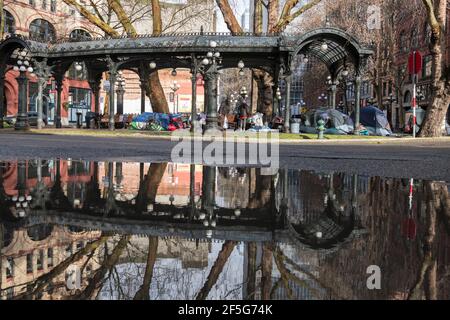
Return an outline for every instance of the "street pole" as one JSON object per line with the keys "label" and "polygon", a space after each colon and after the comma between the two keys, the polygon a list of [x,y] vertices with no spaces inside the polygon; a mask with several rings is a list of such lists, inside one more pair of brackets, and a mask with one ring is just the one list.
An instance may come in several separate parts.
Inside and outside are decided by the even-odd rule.
{"label": "street pole", "polygon": [[413,96],[412,100],[413,114],[413,138],[416,138],[416,122],[417,120],[416,115],[417,97],[416,98],[417,92],[417,75],[413,75]]}

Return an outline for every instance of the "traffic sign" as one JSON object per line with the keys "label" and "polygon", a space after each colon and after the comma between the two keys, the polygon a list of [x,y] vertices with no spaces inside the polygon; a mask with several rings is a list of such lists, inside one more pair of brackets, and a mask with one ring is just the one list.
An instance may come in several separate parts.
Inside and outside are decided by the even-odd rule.
{"label": "traffic sign", "polygon": [[408,66],[409,74],[411,75],[415,75],[419,74],[420,71],[421,73],[422,67],[422,56],[420,52],[418,51],[413,51],[410,55],[408,61]]}

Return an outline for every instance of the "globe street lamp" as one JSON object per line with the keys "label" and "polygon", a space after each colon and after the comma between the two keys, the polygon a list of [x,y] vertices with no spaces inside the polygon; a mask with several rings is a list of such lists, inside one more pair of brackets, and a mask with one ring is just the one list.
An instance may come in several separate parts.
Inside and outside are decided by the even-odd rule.
{"label": "globe street lamp", "polygon": [[176,93],[181,87],[179,83],[176,82],[178,81],[173,81],[173,83],[171,87],[169,88],[172,90],[174,98],[174,113],[178,113],[178,106],[179,108],[178,101],[178,95]]}
{"label": "globe street lamp", "polygon": [[219,66],[222,62],[220,52],[216,49],[218,45],[216,41],[210,41],[209,44],[211,50],[207,52],[201,63],[203,65],[198,69],[203,76],[205,81],[206,99],[205,104],[207,108],[206,113],[206,130],[211,129],[218,129],[217,112],[217,102],[218,84]]}
{"label": "globe street lamp", "polygon": [[28,81],[27,72],[33,73],[34,69],[30,64],[30,58],[28,52],[25,49],[17,51],[17,60],[16,64],[12,69],[19,72],[19,76],[16,78],[18,83],[19,88],[18,105],[18,113],[15,125],[15,130],[29,130],[29,124],[27,111],[28,107]]}
{"label": "globe street lamp", "polygon": [[328,99],[327,95],[324,93],[322,93],[318,98],[318,100],[322,103],[326,103],[326,102]]}

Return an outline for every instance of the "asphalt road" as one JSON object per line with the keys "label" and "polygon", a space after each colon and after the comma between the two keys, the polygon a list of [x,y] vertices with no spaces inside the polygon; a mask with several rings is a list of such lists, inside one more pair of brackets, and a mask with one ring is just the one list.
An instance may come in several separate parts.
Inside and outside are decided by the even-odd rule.
{"label": "asphalt road", "polygon": [[[318,143],[279,144],[279,167],[326,172],[331,171],[353,173],[374,176],[409,178],[450,181],[450,139],[421,142],[413,142],[409,140],[392,143],[388,142],[380,144],[370,142],[366,143],[353,141]],[[126,138],[44,135],[13,133],[0,133],[2,144],[0,151],[0,160],[47,158],[66,158],[105,161],[107,160],[116,161],[157,162],[171,161],[171,152],[176,143],[166,140],[130,137]]]}

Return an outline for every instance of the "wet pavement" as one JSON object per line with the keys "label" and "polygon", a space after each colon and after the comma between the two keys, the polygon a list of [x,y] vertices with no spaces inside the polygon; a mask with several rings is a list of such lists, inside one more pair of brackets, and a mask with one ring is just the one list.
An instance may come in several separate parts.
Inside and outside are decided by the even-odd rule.
{"label": "wet pavement", "polygon": [[448,299],[450,291],[450,179],[420,179],[384,177],[380,174],[357,174],[347,171],[307,170],[285,167],[278,169],[243,167],[220,167],[164,162],[102,161],[61,159],[48,157],[43,160],[10,159],[0,162],[0,201],[1,299],[124,299],[129,300],[258,299]]}
{"label": "wet pavement", "polygon": [[[363,175],[450,181],[450,139],[444,138],[433,140],[419,140],[415,142],[410,139],[386,139],[384,143],[373,142],[337,141],[327,142],[301,143],[293,145],[281,143],[279,147],[279,166],[283,168],[320,171],[321,172],[344,172]],[[108,160],[119,161],[154,162],[173,161],[170,154],[177,142],[153,138],[128,138],[44,135],[13,133],[1,133],[2,147],[0,151],[0,159],[6,160],[46,158],[52,157],[102,161]]]}

